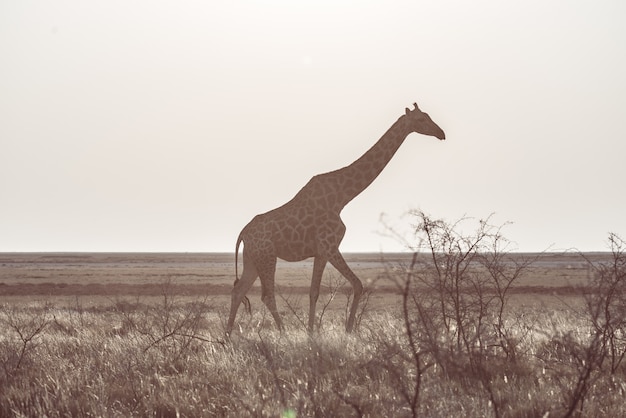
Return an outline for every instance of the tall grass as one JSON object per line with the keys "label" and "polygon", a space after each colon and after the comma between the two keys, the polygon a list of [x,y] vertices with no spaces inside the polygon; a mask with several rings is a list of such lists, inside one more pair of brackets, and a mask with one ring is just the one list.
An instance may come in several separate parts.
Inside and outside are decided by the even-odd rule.
{"label": "tall grass", "polygon": [[387,273],[397,285],[396,303],[377,312],[366,303],[358,314],[356,333],[344,333],[345,312],[329,309],[331,299],[340,294],[340,287],[333,284],[316,321],[317,332],[308,333],[297,300],[283,299],[288,310],[285,332],[275,331],[264,310],[239,319],[239,329],[225,339],[224,307],[215,307],[208,298],[178,299],[171,295],[171,282],[164,283],[160,303],[144,303],[139,299],[116,299],[107,306],[85,309],[78,299],[72,306],[55,306],[44,301],[23,306],[0,305],[0,416],[56,416],[257,417],[417,417],[482,416],[515,417],[626,416],[626,319],[626,243],[614,234],[608,238],[613,256],[610,263],[590,265],[594,273],[586,286],[580,289],[579,303],[511,310],[508,303],[512,286],[528,264],[508,260],[501,244],[506,242],[498,229],[481,220],[473,233],[459,233],[458,225],[432,219],[420,212],[417,231],[429,257],[415,257],[409,266],[391,266]]}
{"label": "tall grass", "polygon": [[[282,334],[267,326],[264,312],[259,312],[228,340],[224,340],[223,313],[206,303],[170,301],[158,305],[146,305],[132,301],[119,301],[109,307],[89,310],[74,306],[61,308],[42,303],[24,307],[2,306],[0,317],[0,416],[284,416],[493,416],[492,400],[473,373],[442,374],[427,357],[422,360],[430,366],[419,369],[407,335],[402,309],[370,312],[363,318],[358,332],[350,335],[344,332],[342,313],[327,312],[323,332],[310,335],[296,320]],[[573,310],[564,307],[560,310],[531,311],[505,318],[512,334],[520,337],[516,365],[495,362],[485,365],[493,393],[502,406],[501,416],[564,416],[579,370],[577,354],[571,347],[586,346],[590,337],[588,321]],[[623,398],[626,388],[624,368],[621,364],[614,373],[598,373],[588,389],[582,415],[624,416],[626,412]],[[31,322],[45,326],[25,344],[15,328],[32,330]],[[416,373],[420,373],[419,402],[414,402]],[[185,318],[199,318],[185,322]]]}

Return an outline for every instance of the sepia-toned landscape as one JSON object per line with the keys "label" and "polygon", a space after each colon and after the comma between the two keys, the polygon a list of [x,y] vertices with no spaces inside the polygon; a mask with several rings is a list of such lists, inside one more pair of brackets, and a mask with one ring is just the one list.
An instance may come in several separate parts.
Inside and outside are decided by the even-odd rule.
{"label": "sepia-toned landscape", "polygon": [[[325,273],[314,334],[307,334],[308,289],[313,262],[288,263],[279,261],[276,278],[279,308],[287,329],[280,334],[260,300],[258,282],[249,294],[253,313],[240,309],[232,337],[223,335],[234,277],[234,254],[118,253],[0,253],[0,416],[460,416],[624,416],[624,335],[616,330],[614,352],[607,352],[600,366],[592,339],[595,324],[586,315],[588,289],[599,266],[614,263],[613,253],[584,254],[573,253],[509,254],[500,266],[503,275],[520,265],[525,267],[508,291],[502,316],[488,309],[493,298],[476,298],[471,288],[466,291],[473,301],[485,301],[484,327],[468,322],[471,346],[451,344],[460,335],[456,328],[420,322],[418,297],[429,299],[432,292],[407,280],[427,268],[430,254],[347,254],[347,262],[366,285],[366,298],[361,303],[356,331],[347,335],[344,325],[350,294],[348,283],[330,267]],[[439,327],[436,346],[427,334]],[[467,316],[476,310],[466,304]]]}
{"label": "sepia-toned landscape", "polygon": [[626,1],[472,2],[201,1],[180,3],[143,1],[0,1],[0,141],[0,417],[281,417],[486,417],[491,418],[626,417],[626,212],[623,111],[626,107]]}

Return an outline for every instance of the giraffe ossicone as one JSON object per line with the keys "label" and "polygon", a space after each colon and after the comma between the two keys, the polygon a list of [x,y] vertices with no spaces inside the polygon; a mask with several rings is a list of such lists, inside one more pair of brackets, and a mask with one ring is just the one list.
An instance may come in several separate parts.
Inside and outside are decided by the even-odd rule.
{"label": "giraffe ossicone", "polygon": [[[235,268],[236,279],[232,290],[230,311],[226,331],[230,335],[239,306],[244,300],[248,303],[246,295],[258,276],[261,281],[262,299],[272,315],[279,329],[283,330],[283,324],[276,305],[274,285],[277,257],[287,261],[300,261],[314,256],[310,295],[308,327],[311,332],[314,326],[316,305],[319,294],[323,272],[328,261],[352,284],[353,297],[345,327],[349,333],[353,330],[356,313],[363,290],[361,281],[348,266],[339,250],[346,228],[340,217],[341,210],[355,197],[368,187],[386,166],[408,135],[415,132],[445,140],[445,132],[414,103],[414,109],[405,108],[405,112],[367,152],[351,164],[338,170],[314,176],[289,202],[273,210],[256,216],[243,228],[236,242]],[[239,247],[243,241],[243,270],[240,279],[237,270]]]}

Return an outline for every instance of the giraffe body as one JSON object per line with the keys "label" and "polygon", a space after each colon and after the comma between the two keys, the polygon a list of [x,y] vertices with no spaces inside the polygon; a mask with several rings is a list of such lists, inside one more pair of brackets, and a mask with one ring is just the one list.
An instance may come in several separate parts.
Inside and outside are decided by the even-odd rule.
{"label": "giraffe body", "polygon": [[339,246],[345,234],[346,228],[340,217],[341,210],[377,177],[393,156],[408,134],[416,132],[445,139],[445,134],[432,120],[416,106],[412,112],[407,108],[405,113],[383,136],[374,146],[352,164],[341,169],[315,176],[286,204],[268,212],[255,216],[242,230],[236,243],[236,265],[240,243],[244,243],[242,277],[236,279],[232,293],[230,314],[227,325],[227,333],[231,333],[238,308],[258,276],[261,280],[262,298],[280,330],[284,327],[277,310],[274,291],[274,280],[277,258],[287,261],[300,261],[314,256],[313,274],[310,291],[309,330],[313,330],[316,303],[319,295],[321,280],[325,266],[329,262],[352,284],[353,298],[346,324],[348,333],[353,329],[356,312],[363,288],[362,283],[349,267],[339,251]]}

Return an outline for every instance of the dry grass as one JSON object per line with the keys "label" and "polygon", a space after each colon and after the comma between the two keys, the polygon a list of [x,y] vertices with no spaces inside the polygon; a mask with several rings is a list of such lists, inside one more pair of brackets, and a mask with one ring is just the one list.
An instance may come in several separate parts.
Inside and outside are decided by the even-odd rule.
{"label": "dry grass", "polygon": [[[448,349],[459,328],[449,321],[442,327],[429,328],[428,315],[420,317],[419,309],[430,308],[424,281],[416,282],[420,271],[405,267],[411,256],[399,256],[383,265],[377,256],[355,256],[349,261],[371,290],[356,333],[344,333],[346,295],[331,273],[319,303],[318,332],[310,336],[305,330],[310,265],[279,266],[278,283],[286,332],[278,333],[253,292],[253,315],[238,314],[236,330],[228,341],[223,334],[232,278],[231,255],[206,263],[201,255],[55,255],[0,255],[0,416],[124,416],[222,416],[315,417],[338,416],[491,416],[514,417],[560,416],[625,416],[626,369],[619,356],[625,349],[623,311],[603,310],[611,314],[612,322],[602,322],[607,315],[590,315],[589,307],[599,301],[573,285],[593,286],[592,277],[618,277],[614,274],[593,275],[594,264],[611,260],[610,253],[587,256],[542,254],[508,290],[504,314],[500,315],[484,303],[494,292],[473,293],[460,285],[459,301],[467,304],[456,321],[482,345],[468,344],[462,350]],[[617,348],[617,356],[596,357],[606,347]],[[474,264],[467,268],[468,277],[479,277],[489,270],[474,270]],[[403,276],[412,277],[411,290],[402,291]],[[478,314],[481,326],[476,327],[469,316]],[[474,311],[475,300],[488,309]]]}
{"label": "dry grass", "polygon": [[[78,300],[71,306],[56,307],[42,301],[21,307],[3,304],[0,315],[0,416],[311,416],[412,416],[409,397],[414,391],[415,363],[410,357],[403,318],[399,310],[371,311],[363,318],[359,331],[352,335],[344,333],[343,316],[337,311],[327,312],[322,333],[309,336],[293,314],[287,313],[287,331],[281,334],[274,330],[264,312],[256,312],[252,317],[241,316],[241,328],[229,341],[223,338],[223,313],[205,300],[190,301],[164,296],[158,304],[145,304],[135,299],[119,299],[108,307],[85,309]],[[501,416],[558,416],[563,414],[578,371],[575,348],[586,344],[589,338],[589,324],[576,309],[565,306],[557,310],[550,308],[525,312],[517,310],[506,317],[511,332],[518,338],[518,356],[514,364],[496,356],[488,371],[493,392],[504,408]],[[424,416],[492,416],[491,400],[476,377],[460,368],[457,373],[445,376],[434,366],[423,372],[418,413]],[[625,416],[624,394],[626,387],[624,369],[622,365],[617,373],[597,374],[584,404],[583,415],[600,416]]]}

